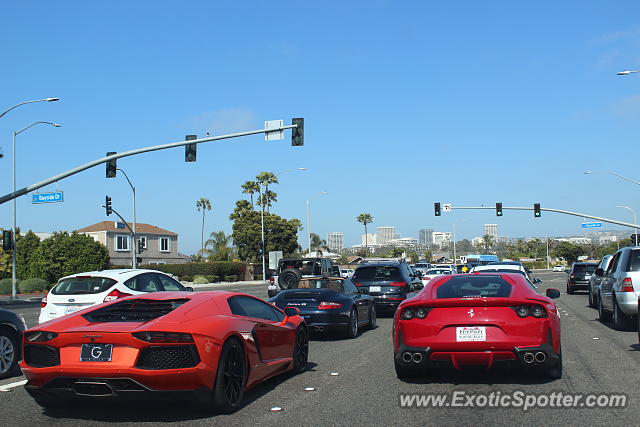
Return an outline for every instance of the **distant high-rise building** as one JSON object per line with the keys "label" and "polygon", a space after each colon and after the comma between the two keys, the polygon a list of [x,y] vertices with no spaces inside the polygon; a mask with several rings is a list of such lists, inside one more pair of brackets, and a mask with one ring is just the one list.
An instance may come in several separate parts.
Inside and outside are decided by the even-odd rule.
{"label": "distant high-rise building", "polygon": [[377,244],[381,245],[385,245],[388,241],[394,239],[396,236],[395,227],[390,226],[377,227]]}
{"label": "distant high-rise building", "polygon": [[493,242],[497,242],[498,240],[498,225],[496,224],[484,224],[484,235],[490,235],[492,238]]}
{"label": "distant high-rise building", "polygon": [[427,245],[429,246],[433,245],[433,229],[420,229],[418,235],[419,233],[418,240],[418,244],[423,245]]}
{"label": "distant high-rise building", "polygon": [[434,232],[432,233],[433,239],[433,244],[438,246],[450,243],[451,241],[452,233],[450,232]]}
{"label": "distant high-rise building", "polygon": [[344,233],[340,232],[333,232],[328,234],[328,245],[329,249],[333,252],[335,252],[339,251],[343,249]]}
{"label": "distant high-rise building", "polygon": [[371,234],[365,234],[361,235],[361,244],[363,247],[367,245],[370,246],[375,246],[378,244],[377,241],[377,234],[369,233]]}

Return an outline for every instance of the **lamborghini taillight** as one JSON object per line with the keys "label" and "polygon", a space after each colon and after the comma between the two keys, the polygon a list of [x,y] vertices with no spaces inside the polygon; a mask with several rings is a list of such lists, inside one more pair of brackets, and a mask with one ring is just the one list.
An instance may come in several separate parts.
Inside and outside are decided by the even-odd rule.
{"label": "lamborghini taillight", "polygon": [[192,335],[187,333],[170,332],[148,331],[138,332],[132,333],[133,337],[146,342],[153,343],[165,343],[169,344],[180,343],[193,343],[194,341]]}

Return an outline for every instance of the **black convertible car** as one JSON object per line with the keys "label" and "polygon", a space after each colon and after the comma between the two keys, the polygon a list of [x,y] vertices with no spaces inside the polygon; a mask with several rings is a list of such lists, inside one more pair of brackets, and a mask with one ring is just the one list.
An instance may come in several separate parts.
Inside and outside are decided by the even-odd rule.
{"label": "black convertible car", "polygon": [[293,307],[299,309],[310,330],[320,332],[327,330],[340,330],[349,338],[355,338],[358,334],[360,327],[374,328],[376,324],[375,302],[366,289],[358,289],[349,278],[337,278],[317,277],[315,278],[303,278],[298,284],[297,289],[291,289],[282,291],[268,301],[280,308]]}
{"label": "black convertible car", "polygon": [[26,329],[26,325],[23,317],[20,315],[8,310],[0,309],[0,379],[10,377],[19,370],[17,363],[21,359],[20,355],[22,338],[22,334]]}

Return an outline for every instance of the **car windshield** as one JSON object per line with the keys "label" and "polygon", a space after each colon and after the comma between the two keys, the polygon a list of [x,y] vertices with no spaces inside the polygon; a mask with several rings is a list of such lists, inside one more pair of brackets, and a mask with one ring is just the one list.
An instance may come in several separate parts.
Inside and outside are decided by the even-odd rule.
{"label": "car windshield", "polygon": [[63,279],[50,291],[55,295],[67,295],[90,294],[94,294],[103,292],[107,290],[117,283],[117,281],[113,279],[102,277],[73,277],[71,278]]}
{"label": "car windshield", "polygon": [[447,269],[431,269],[426,272],[427,275],[440,275],[451,274],[451,270]]}
{"label": "car windshield", "polygon": [[590,274],[594,272],[596,268],[596,264],[576,264],[573,269],[574,273],[586,273]]}
{"label": "car windshield", "polygon": [[456,298],[479,297],[509,297],[512,287],[508,282],[498,276],[484,276],[464,275],[451,278],[437,288],[437,299]]}
{"label": "car windshield", "polygon": [[361,267],[356,270],[353,277],[353,280],[365,281],[369,280],[370,281],[378,280],[385,281],[403,281],[398,267],[378,266],[369,266],[367,267]]}

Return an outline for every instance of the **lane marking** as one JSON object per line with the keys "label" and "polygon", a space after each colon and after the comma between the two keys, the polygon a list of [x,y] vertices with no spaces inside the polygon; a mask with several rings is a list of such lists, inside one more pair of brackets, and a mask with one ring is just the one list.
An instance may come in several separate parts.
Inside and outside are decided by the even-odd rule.
{"label": "lane marking", "polygon": [[0,392],[6,392],[13,388],[21,386],[27,383],[27,380],[21,380],[23,381],[19,381],[0,386]]}

